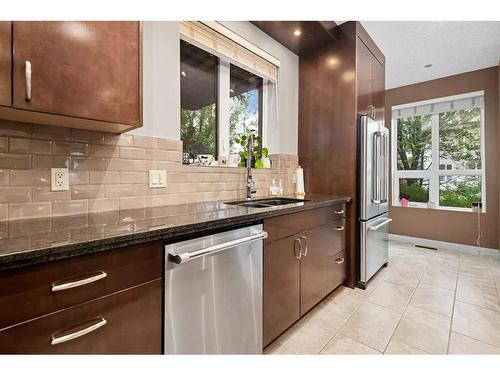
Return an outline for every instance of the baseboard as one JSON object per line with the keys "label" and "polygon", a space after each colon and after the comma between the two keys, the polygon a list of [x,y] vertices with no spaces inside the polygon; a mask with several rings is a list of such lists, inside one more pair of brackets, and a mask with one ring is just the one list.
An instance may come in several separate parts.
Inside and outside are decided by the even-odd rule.
{"label": "baseboard", "polygon": [[413,237],[391,234],[389,234],[389,240],[391,240],[409,243],[415,245],[419,245],[437,248],[446,250],[463,252],[473,254],[479,254],[492,256],[499,257],[500,251],[497,249],[467,245],[455,243]]}

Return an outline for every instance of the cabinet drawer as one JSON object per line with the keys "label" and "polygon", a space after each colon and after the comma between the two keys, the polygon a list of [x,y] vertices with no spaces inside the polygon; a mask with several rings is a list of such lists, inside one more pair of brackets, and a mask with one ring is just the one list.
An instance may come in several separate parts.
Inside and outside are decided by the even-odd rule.
{"label": "cabinet drawer", "polygon": [[346,217],[346,208],[345,204],[339,204],[337,205],[325,208],[326,222],[327,223],[333,222]]}
{"label": "cabinet drawer", "polygon": [[142,285],[98,299],[0,331],[0,353],[45,354],[132,354],[136,353],[149,354],[161,354],[161,320],[162,315],[161,278]]}
{"label": "cabinet drawer", "polygon": [[163,266],[163,250],[161,242],[152,242],[79,257],[37,265],[0,273],[0,328],[2,328],[69,307],[159,278],[162,274]]}
{"label": "cabinet drawer", "polygon": [[325,220],[325,208],[317,208],[319,209],[314,209],[272,218],[264,220],[264,230],[268,233],[268,237],[265,241],[265,243],[269,243],[292,235],[306,230],[314,228],[323,224]]}
{"label": "cabinet drawer", "polygon": [[346,253],[345,251],[341,251],[334,256],[331,261],[330,274],[330,291],[332,291],[339,286],[346,280],[347,276],[347,272]]}

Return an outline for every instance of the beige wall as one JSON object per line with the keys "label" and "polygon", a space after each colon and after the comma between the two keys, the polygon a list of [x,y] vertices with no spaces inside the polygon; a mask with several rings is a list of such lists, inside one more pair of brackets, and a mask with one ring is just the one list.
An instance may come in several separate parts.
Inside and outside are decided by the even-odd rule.
{"label": "beige wall", "polygon": [[[39,217],[62,216],[84,213],[222,200],[244,199],[246,191],[246,172],[244,168],[207,167],[181,165],[182,142],[175,140],[126,134],[116,135],[64,128],[0,121],[0,221]],[[272,179],[282,179],[286,194],[293,193],[293,174],[297,164],[297,155],[271,155],[273,169],[254,170],[254,179],[258,196],[266,196]],[[50,167],[68,167],[70,171],[70,191],[54,192],[50,190]],[[149,169],[167,169],[167,187],[151,189],[147,186]]]}
{"label": "beige wall", "polygon": [[[486,189],[486,213],[481,214],[482,235],[481,246],[492,248],[499,248],[499,155],[498,148],[500,144],[499,123],[499,79],[498,66],[494,67],[392,89],[386,91],[386,125],[391,127],[391,106],[481,90],[485,91],[485,117]],[[469,212],[462,212],[432,209],[395,207],[391,205],[390,214],[393,221],[390,227],[390,233],[400,235],[471,245],[475,245],[477,236],[477,214]]]}

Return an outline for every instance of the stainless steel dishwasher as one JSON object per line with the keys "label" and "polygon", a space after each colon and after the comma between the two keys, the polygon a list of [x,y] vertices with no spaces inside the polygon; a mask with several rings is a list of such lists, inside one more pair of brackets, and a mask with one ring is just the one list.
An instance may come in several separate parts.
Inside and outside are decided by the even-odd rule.
{"label": "stainless steel dishwasher", "polygon": [[165,331],[164,350],[166,354],[257,354],[262,352],[262,307],[263,241],[267,236],[261,225],[254,225],[181,242],[165,244],[166,263],[165,288]]}

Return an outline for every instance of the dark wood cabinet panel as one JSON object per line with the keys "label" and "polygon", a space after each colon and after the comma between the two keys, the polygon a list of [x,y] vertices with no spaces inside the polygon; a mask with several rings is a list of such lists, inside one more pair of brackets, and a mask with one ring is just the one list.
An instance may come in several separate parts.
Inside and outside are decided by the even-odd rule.
{"label": "dark wood cabinet panel", "polygon": [[267,243],[287,237],[316,227],[325,223],[325,208],[319,208],[317,209],[309,210],[268,219],[264,220],[264,229],[268,234],[268,238],[264,241]]}
{"label": "dark wood cabinet panel", "polygon": [[373,103],[373,91],[372,87],[373,83],[372,78],[372,59],[373,57],[370,51],[361,40],[360,38],[356,38],[356,73],[357,95],[357,104],[358,114],[371,115],[369,108]]}
{"label": "dark wood cabinet panel", "polygon": [[263,302],[263,346],[266,346],[300,318],[300,261],[296,256],[294,246],[297,246],[298,237],[293,236],[265,245],[264,252]]}
{"label": "dark wood cabinet panel", "polygon": [[[163,270],[163,247],[161,241],[157,241],[73,258],[37,265],[0,273],[0,329],[20,322],[53,312],[153,280],[162,276]],[[105,274],[104,278],[75,287],[57,291],[52,290],[54,285],[60,286],[65,283],[89,280],[93,277],[101,277]]]}
{"label": "dark wood cabinet panel", "polygon": [[[134,126],[139,125],[141,100],[140,93],[140,26],[139,22],[13,22],[13,106],[19,109]],[[27,100],[27,92],[25,68],[27,62],[31,63],[31,100]],[[102,124],[101,131],[106,131],[106,124]]]}
{"label": "dark wood cabinet panel", "polygon": [[336,254],[329,260],[328,283],[330,289],[333,290],[339,286],[343,284],[347,277],[346,251],[342,250]]}
{"label": "dark wood cabinet panel", "polygon": [[0,105],[6,106],[10,106],[12,101],[11,95],[12,83],[12,76],[11,78],[12,70],[12,49],[11,40],[12,36],[11,31],[11,22],[5,21],[1,21],[0,24]]}
{"label": "dark wood cabinet panel", "polygon": [[345,249],[345,228],[344,221],[342,220],[313,229],[302,234],[307,250],[301,260],[301,273],[300,277],[301,283],[301,316],[309,310],[319,302],[338,286],[334,280],[337,279],[345,278],[345,272],[341,275],[337,275],[337,269],[335,261],[335,256],[341,251]]}
{"label": "dark wood cabinet panel", "polygon": [[[162,279],[157,280],[98,299],[6,329],[0,331],[0,353],[45,354],[161,354],[162,298]],[[88,333],[64,342],[54,344],[54,339],[59,340],[63,337],[103,323],[105,321],[104,325]]]}
{"label": "dark wood cabinet panel", "polygon": [[375,108],[375,119],[378,121],[384,121],[385,111],[385,69],[383,65],[372,55],[371,61],[372,73],[372,103]]}

